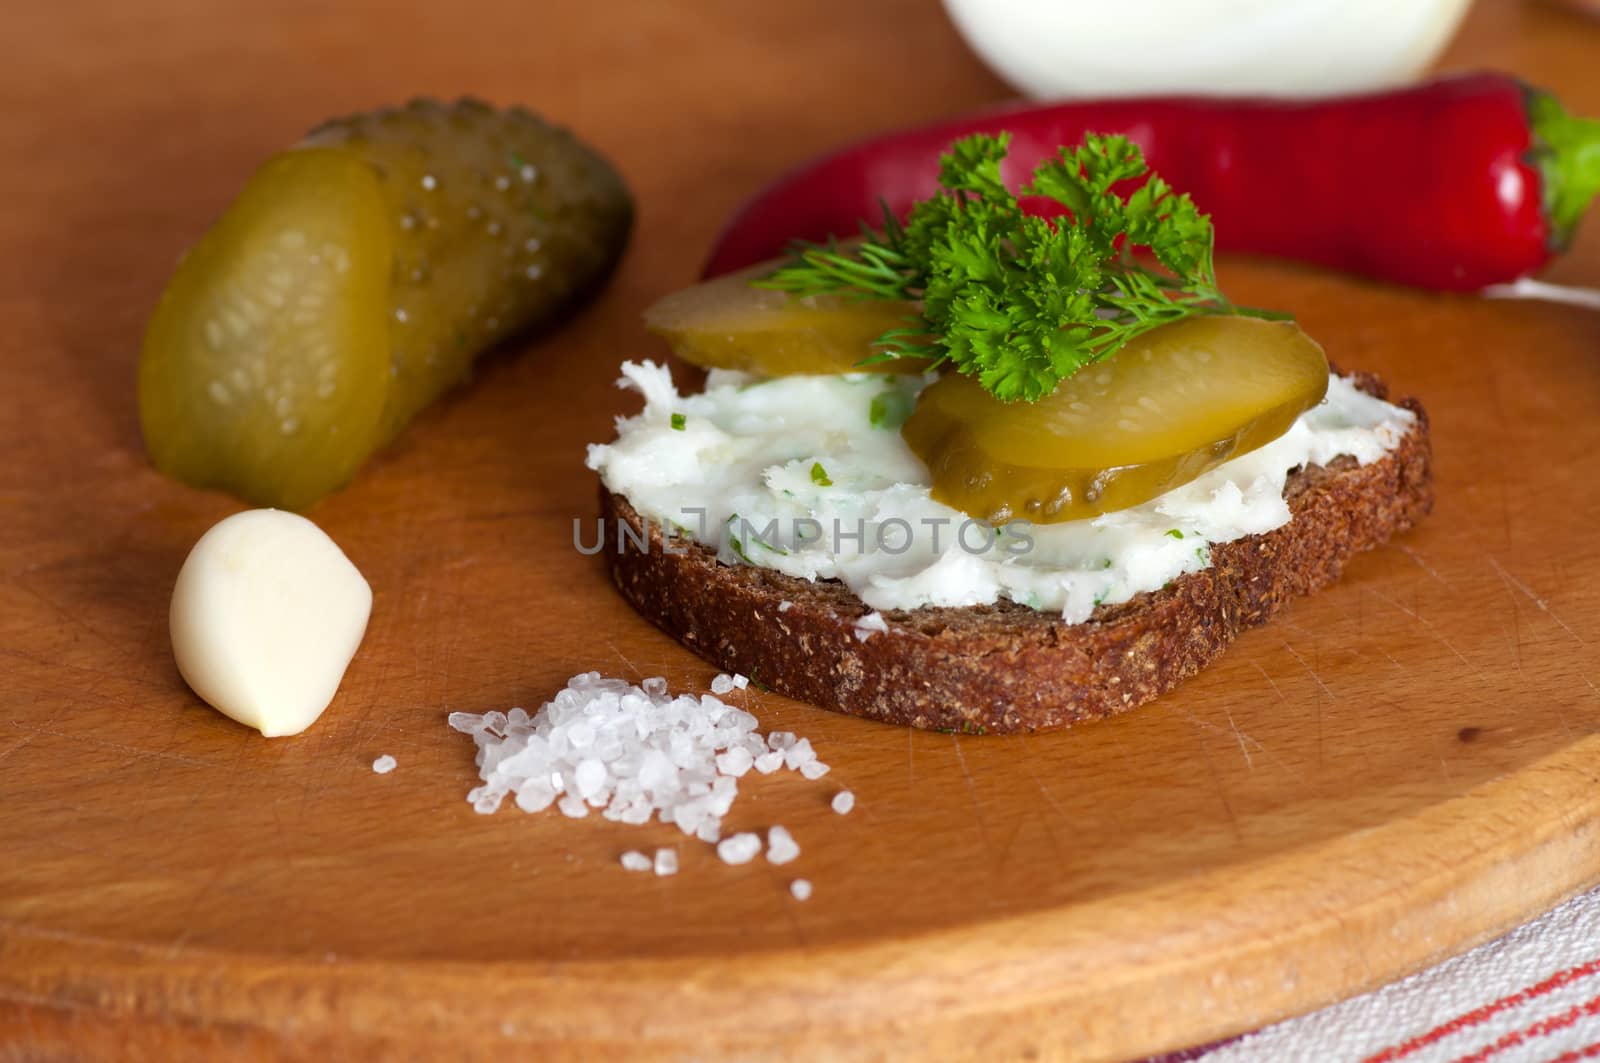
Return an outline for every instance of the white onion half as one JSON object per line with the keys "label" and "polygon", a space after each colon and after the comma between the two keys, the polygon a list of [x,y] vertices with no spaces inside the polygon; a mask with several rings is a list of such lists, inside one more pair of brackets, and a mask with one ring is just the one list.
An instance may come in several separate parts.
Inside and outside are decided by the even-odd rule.
{"label": "white onion half", "polygon": [[1175,94],[1307,96],[1376,89],[1402,84],[1417,77],[1439,55],[1465,14],[1469,0],[1101,0],[944,0],[947,12],[967,42],[996,73],[1020,91],[1038,98]]}

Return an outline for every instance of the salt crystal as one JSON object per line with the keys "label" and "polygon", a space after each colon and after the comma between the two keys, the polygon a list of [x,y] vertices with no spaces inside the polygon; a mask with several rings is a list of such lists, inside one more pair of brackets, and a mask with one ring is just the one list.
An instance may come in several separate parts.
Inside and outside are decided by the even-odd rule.
{"label": "salt crystal", "polygon": [[385,754],[378,757],[372,764],[372,771],[379,774],[386,774],[394,770],[397,765],[397,761],[393,756]]}
{"label": "salt crystal", "polygon": [[809,880],[801,878],[793,881],[790,885],[790,893],[797,901],[804,901],[809,899],[812,894],[812,885]]}
{"label": "salt crystal", "polygon": [[636,776],[641,786],[651,789],[672,787],[677,783],[678,771],[668,756],[658,749],[650,749],[645,752]]}
{"label": "salt crystal", "polygon": [[639,851],[631,850],[621,854],[620,861],[623,868],[630,871],[647,871],[652,869],[653,863],[650,857]]}
{"label": "salt crystal", "polygon": [[877,633],[887,633],[889,629],[886,621],[880,612],[873,611],[857,619],[853,625],[853,632],[858,641],[865,642]]}
{"label": "salt crystal", "polygon": [[720,841],[717,846],[717,854],[723,862],[732,865],[741,865],[749,862],[761,851],[762,843],[759,835],[752,832],[740,832]]}
{"label": "salt crystal", "polygon": [[703,805],[697,802],[686,802],[660,811],[662,821],[675,824],[684,833],[692,836],[697,832],[706,812]]}
{"label": "salt crystal", "polygon": [[516,791],[515,804],[525,812],[532,813],[542,811],[550,806],[555,800],[555,792],[547,787],[525,786]]}
{"label": "salt crystal", "polygon": [[767,860],[776,865],[788,863],[800,855],[800,849],[790,833],[782,825],[775,825],[768,831],[767,848]]}
{"label": "salt crystal", "polygon": [[792,601],[786,600],[781,600],[778,606],[778,612],[780,613],[787,612],[793,605]]}
{"label": "salt crystal", "polygon": [[850,790],[843,790],[836,794],[831,802],[831,807],[834,812],[841,815],[848,814],[853,808],[855,804],[855,796]]}
{"label": "salt crystal", "polygon": [[603,788],[608,776],[607,768],[599,759],[587,758],[578,763],[574,771],[574,779],[577,791],[583,798],[589,798],[598,794]]}
{"label": "salt crystal", "polygon": [[817,760],[809,740],[801,738],[785,750],[785,766],[792,770],[796,770],[807,764]]}
{"label": "salt crystal", "polygon": [[731,748],[726,752],[716,757],[716,764],[719,771],[728,776],[739,777],[747,773],[753,765],[754,759],[746,748],[741,746]]}
{"label": "salt crystal", "polygon": [[805,779],[814,781],[828,774],[831,769],[828,765],[819,761],[813,760],[805,763],[800,767],[799,772]]}
{"label": "salt crystal", "polygon": [[[555,807],[566,817],[581,818],[596,810],[613,823],[644,824],[656,820],[718,847],[719,856],[732,863],[747,863],[764,849],[762,836],[748,832],[722,838],[722,822],[736,801],[739,779],[753,770],[768,775],[786,765],[814,779],[827,771],[808,742],[787,731],[763,736],[756,717],[709,694],[669,696],[666,680],[655,676],[638,686],[590,672],[574,677],[561,692],[532,714],[521,709],[483,714],[450,713],[448,725],[473,739],[481,782],[467,797],[476,812],[492,814],[509,795],[527,813]],[[637,850],[623,856],[624,866],[672,875],[678,868],[677,849],[659,849],[653,858]],[[768,839],[775,862],[793,859],[799,848],[783,828],[773,828]],[[713,692],[723,694],[751,685],[745,676],[725,673],[712,681]]]}
{"label": "salt crystal", "polygon": [[[734,779],[727,777],[718,778],[718,785],[714,785],[709,798],[709,808],[714,815],[720,818],[729,812],[737,795],[737,789]],[[727,786],[719,785],[723,783],[732,784]]]}
{"label": "salt crystal", "polygon": [[652,810],[647,802],[634,802],[624,808],[624,809],[616,818],[621,822],[632,825],[642,825],[649,822],[651,818]]}

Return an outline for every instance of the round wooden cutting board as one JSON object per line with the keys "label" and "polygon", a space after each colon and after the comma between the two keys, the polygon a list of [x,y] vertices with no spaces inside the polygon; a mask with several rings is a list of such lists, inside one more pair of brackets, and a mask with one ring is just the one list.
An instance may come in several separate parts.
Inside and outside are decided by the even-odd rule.
{"label": "round wooden cutting board", "polygon": [[[1426,403],[1434,423],[1438,506],[1423,528],[1351,565],[1343,582],[1241,638],[1221,662],[1161,701],[1105,724],[1029,738],[959,736],[891,729],[750,691],[764,729],[806,734],[834,771],[815,783],[791,774],[746,779],[729,827],[788,826],[804,850],[796,864],[729,867],[673,829],[470,809],[473,745],[445,725],[446,713],[537,706],[582,670],[705,690],[713,671],[625,607],[597,559],[572,549],[572,521],[595,515],[595,484],[581,457],[631,402],[612,387],[619,360],[662,353],[638,326],[641,308],[691,278],[724,214],[774,173],[842,140],[1004,97],[930,3],[540,5],[476,0],[408,11],[386,4],[120,4],[102,0],[0,15],[16,51],[0,74],[0,359],[0,1058],[252,1058],[1125,1058],[1234,1033],[1377,985],[1488,938],[1600,878],[1600,491],[1600,313],[1566,306],[1421,294],[1286,265],[1227,260],[1223,280],[1239,302],[1290,309],[1341,365],[1374,370]],[[325,115],[428,92],[525,102],[571,125],[616,160],[637,193],[641,221],[624,268],[597,302],[562,330],[497,357],[313,515],[367,574],[376,594],[371,630],[332,708],[304,737],[268,741],[201,706],[180,683],[166,642],[166,599],[187,547],[237,503],[166,481],[147,466],[137,430],[132,375],[144,321],[174,262],[265,155]],[[1561,92],[1577,110],[1600,114],[1599,26],[1548,6],[1482,3],[1445,64],[1505,66]],[[676,844],[683,871],[667,880],[621,870],[620,852]],[[1551,278],[1600,286],[1600,223]],[[828,809],[841,786],[859,796],[850,816]],[[787,892],[797,875],[816,885],[804,904]]]}

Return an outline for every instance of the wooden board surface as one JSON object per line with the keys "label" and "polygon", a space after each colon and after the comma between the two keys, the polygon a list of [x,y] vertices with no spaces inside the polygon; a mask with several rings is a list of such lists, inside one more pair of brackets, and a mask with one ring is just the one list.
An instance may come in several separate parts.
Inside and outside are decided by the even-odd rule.
{"label": "wooden board surface", "polygon": [[[1168,698],[1113,722],[1037,738],[958,737],[878,727],[763,694],[750,698],[765,727],[807,734],[835,770],[822,782],[773,777],[746,784],[730,825],[788,824],[806,851],[795,866],[729,868],[670,829],[469,810],[472,743],[444,726],[445,713],[536,705],[584,669],[703,690],[712,670],[633,615],[571,540],[571,521],[595,511],[581,452],[628,403],[611,386],[620,358],[658,353],[636,324],[642,306],[690,278],[725,212],[782,168],[849,137],[1004,97],[928,2],[565,6],[472,0],[410,11],[384,4],[81,3],[0,15],[14,53],[0,72],[0,369],[0,1058],[495,1057],[832,1055],[838,1058],[1120,1058],[1227,1034],[1379,984],[1511,926],[1600,877],[1599,506],[1592,463],[1600,441],[1600,316],[1579,309],[1408,292],[1287,266],[1228,260],[1223,278],[1240,301],[1291,309],[1340,363],[1376,370],[1428,403],[1435,425],[1439,504],[1425,528],[1352,566],[1343,583],[1241,639],[1222,662]],[[142,324],[174,261],[264,156],[324,115],[430,91],[526,102],[574,126],[618,161],[642,211],[634,247],[609,291],[567,330],[494,361],[314,515],[368,575],[376,594],[371,630],[333,707],[307,736],[269,742],[198,705],[170,661],[164,610],[177,566],[198,534],[237,505],[166,482],[147,466],[137,433],[132,377]],[[1559,90],[1580,110],[1600,114],[1596,25],[1549,7],[1482,3],[1445,63],[1503,65]],[[684,870],[665,882],[619,870],[620,851],[678,842]],[[1553,277],[1600,285],[1600,224]],[[827,809],[841,784],[860,796],[848,818]],[[785,891],[796,873],[817,886],[803,906]],[[400,762],[387,777],[369,768],[385,752]]]}

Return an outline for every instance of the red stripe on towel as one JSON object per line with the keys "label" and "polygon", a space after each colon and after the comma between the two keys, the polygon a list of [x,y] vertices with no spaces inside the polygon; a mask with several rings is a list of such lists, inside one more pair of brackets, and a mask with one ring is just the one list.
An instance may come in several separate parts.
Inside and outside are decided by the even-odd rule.
{"label": "red stripe on towel", "polygon": [[1600,958],[1582,965],[1564,970],[1537,984],[1461,1015],[1419,1036],[1384,1049],[1366,1058],[1362,1063],[1391,1063],[1412,1054],[1462,1030],[1478,1025],[1501,1012],[1525,1003],[1588,977],[1600,974]]}
{"label": "red stripe on towel", "polygon": [[1582,1060],[1600,1056],[1600,1042],[1595,1042],[1583,1048],[1569,1051],[1551,1059],[1546,1063],[1578,1063]]}
{"label": "red stripe on towel", "polygon": [[1539,1020],[1520,1030],[1507,1033],[1491,1044],[1473,1053],[1459,1057],[1452,1063],[1480,1063],[1531,1038],[1542,1037],[1573,1025],[1581,1018],[1600,1014],[1600,995],[1557,1015]]}

